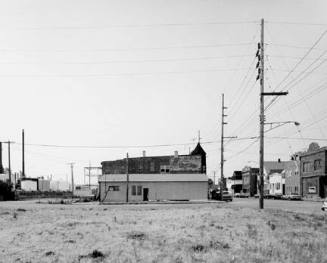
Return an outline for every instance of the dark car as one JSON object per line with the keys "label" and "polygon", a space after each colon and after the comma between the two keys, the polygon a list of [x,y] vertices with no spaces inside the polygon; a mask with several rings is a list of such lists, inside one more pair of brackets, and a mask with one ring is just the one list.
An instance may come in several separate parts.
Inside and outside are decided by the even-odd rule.
{"label": "dark car", "polygon": [[225,190],[224,189],[222,196],[222,200],[221,197],[220,190],[218,189],[214,189],[216,190],[213,190],[211,194],[212,194],[212,199],[216,200],[225,201],[232,201],[233,199],[232,194]]}

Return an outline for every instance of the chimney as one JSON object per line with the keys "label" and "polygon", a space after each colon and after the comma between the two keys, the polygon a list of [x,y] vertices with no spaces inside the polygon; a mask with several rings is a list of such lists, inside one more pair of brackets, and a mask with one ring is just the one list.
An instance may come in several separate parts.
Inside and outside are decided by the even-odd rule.
{"label": "chimney", "polygon": [[142,152],[142,156],[145,157],[146,157],[146,151],[144,149]]}
{"label": "chimney", "polygon": [[177,158],[178,158],[178,151],[174,151],[174,157]]}
{"label": "chimney", "polygon": [[0,174],[3,174],[4,173],[4,169],[2,163],[2,142],[0,142]]}

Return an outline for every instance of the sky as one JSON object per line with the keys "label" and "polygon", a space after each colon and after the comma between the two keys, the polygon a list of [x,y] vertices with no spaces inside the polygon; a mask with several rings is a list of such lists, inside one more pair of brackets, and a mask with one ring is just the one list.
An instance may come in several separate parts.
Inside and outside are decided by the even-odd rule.
{"label": "sky", "polygon": [[[287,124],[266,133],[265,148],[265,160],[288,160],[292,153],[306,149],[311,141],[316,141],[322,146],[327,145],[327,110],[324,103],[327,93],[327,74],[326,59],[327,33],[326,1],[318,1],[202,0],[155,0],[121,0],[117,1],[63,0],[54,1],[44,0],[0,0],[0,83],[1,141],[13,140],[11,161],[13,173],[21,170],[21,130],[25,129],[26,155],[26,176],[33,177],[52,175],[53,179],[66,179],[70,174],[68,163],[74,162],[75,182],[84,183],[83,166],[101,166],[101,161],[125,158],[127,151],[131,157],[141,156],[144,149],[147,155],[172,155],[176,149],[181,154],[187,154],[197,143],[199,129],[202,144],[207,154],[207,171],[209,177],[220,176],[221,95],[225,95],[226,117],[225,135],[239,137],[225,142],[225,176],[230,177],[234,170],[239,170],[246,166],[258,167],[259,145],[255,138],[259,133],[259,83],[256,79],[256,58],[257,44],[260,40],[260,19],[264,17],[265,67],[265,91],[289,91],[289,95],[278,98],[266,111],[266,122],[298,121],[300,125]],[[4,166],[7,167],[7,150],[4,144]],[[265,99],[265,104],[269,105],[272,98]]]}

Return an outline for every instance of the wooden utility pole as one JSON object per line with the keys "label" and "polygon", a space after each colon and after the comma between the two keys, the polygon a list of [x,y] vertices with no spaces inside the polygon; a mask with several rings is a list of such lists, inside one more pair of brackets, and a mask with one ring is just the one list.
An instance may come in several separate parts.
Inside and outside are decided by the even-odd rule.
{"label": "wooden utility pole", "polygon": [[24,128],[22,131],[22,178],[25,178],[25,143]]}
{"label": "wooden utility pole", "polygon": [[222,106],[221,123],[221,159],[220,166],[221,170],[220,187],[220,197],[222,201],[222,197],[224,185],[222,184],[224,184],[223,179],[224,181],[224,147],[224,125],[228,124],[225,121],[224,123],[224,119],[227,115],[224,114],[225,109],[227,109],[224,104],[224,94],[222,94]]}
{"label": "wooden utility pole", "polygon": [[91,189],[91,163],[89,160],[89,189]]}
{"label": "wooden utility pole", "polygon": [[72,199],[74,196],[74,175],[73,171],[74,167],[74,163],[72,162],[67,164],[70,165],[71,171],[71,178],[72,192]]}
{"label": "wooden utility pole", "polygon": [[227,117],[226,113],[225,115],[225,109],[227,109],[227,108],[224,103],[224,94],[222,94],[222,104],[221,123],[221,161],[220,163],[221,171],[220,188],[220,198],[222,201],[223,197],[223,191],[226,186],[224,182],[224,161],[225,163],[224,156],[224,139],[229,138],[229,139],[238,138],[235,136],[224,137],[224,125],[227,125],[227,122],[225,122],[225,117]]}
{"label": "wooden utility pole", "polygon": [[264,90],[264,19],[262,19],[261,22],[261,30],[260,51],[260,59],[261,63],[260,80],[260,135],[259,166],[259,176],[260,180],[259,187],[259,208],[262,209],[264,208],[264,180],[263,176],[264,162],[264,124],[265,120],[264,111],[264,94],[263,96]]}
{"label": "wooden utility pole", "polygon": [[261,19],[261,39],[258,45],[258,55],[259,61],[258,65],[260,66],[258,70],[259,70],[258,74],[257,79],[260,79],[260,136],[259,134],[260,139],[259,158],[259,176],[260,180],[259,185],[259,208],[262,209],[264,208],[264,127],[265,123],[264,104],[264,96],[280,96],[287,95],[289,92],[270,92],[264,93],[264,73],[265,69],[264,64],[264,19]]}
{"label": "wooden utility pole", "polygon": [[126,157],[126,201],[128,204],[129,200],[129,156],[127,152]]}
{"label": "wooden utility pole", "polygon": [[15,142],[13,142],[8,140],[7,142],[3,142],[8,144],[8,165],[9,179],[9,183],[12,183],[12,180],[11,176],[12,178],[11,163],[11,151],[10,144],[13,143]]}

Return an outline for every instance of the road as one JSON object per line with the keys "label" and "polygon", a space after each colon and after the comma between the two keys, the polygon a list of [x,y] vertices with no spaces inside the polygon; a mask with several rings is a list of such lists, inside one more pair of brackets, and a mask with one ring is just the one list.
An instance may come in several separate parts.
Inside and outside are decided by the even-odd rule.
{"label": "road", "polygon": [[[264,202],[264,208],[271,209],[280,209],[285,211],[289,211],[305,213],[312,214],[327,214],[327,213],[322,211],[321,209],[322,205],[322,202],[300,201],[275,200],[269,199],[265,199]],[[245,207],[252,208],[258,208],[259,206],[259,199],[249,198],[234,198],[232,202],[228,204],[230,204],[233,206]]]}

